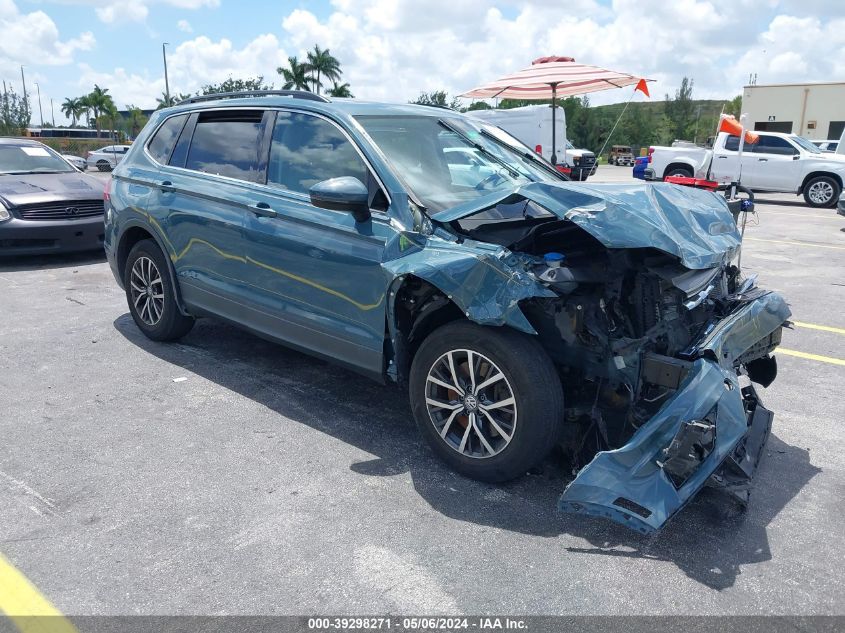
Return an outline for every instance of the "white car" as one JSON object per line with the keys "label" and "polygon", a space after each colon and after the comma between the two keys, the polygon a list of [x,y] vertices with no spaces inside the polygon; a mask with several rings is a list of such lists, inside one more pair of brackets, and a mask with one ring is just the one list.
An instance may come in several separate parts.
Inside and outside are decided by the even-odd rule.
{"label": "white car", "polygon": [[99,171],[110,171],[118,164],[129,150],[130,145],[114,145],[107,146],[93,152],[88,152],[87,157],[87,163],[90,165],[95,165]]}
{"label": "white car", "polygon": [[87,167],[87,161],[83,158],[79,156],[68,154],[62,154],[62,156],[65,160],[78,169],[82,171],[86,171]]}
{"label": "white car", "polygon": [[670,175],[682,175],[708,179],[722,183],[730,183],[741,172],[741,184],[756,192],[776,192],[801,194],[810,207],[834,207],[845,183],[845,155],[824,152],[805,138],[791,134],[768,132],[756,132],[760,138],[756,144],[745,144],[741,160],[738,153],[739,137],[723,132],[718,135],[712,151],[701,148],[685,147],[649,147],[649,165],[645,173],[647,180],[661,180]]}

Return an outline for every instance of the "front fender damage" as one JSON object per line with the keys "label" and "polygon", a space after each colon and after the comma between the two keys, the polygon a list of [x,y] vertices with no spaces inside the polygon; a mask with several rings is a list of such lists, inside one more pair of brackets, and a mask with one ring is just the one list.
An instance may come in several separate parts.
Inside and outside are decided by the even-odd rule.
{"label": "front fender damage", "polygon": [[[536,335],[535,329],[522,312],[518,303],[529,298],[551,298],[556,296],[554,292],[537,282],[536,278],[518,266],[519,258],[505,248],[479,243],[458,243],[435,237],[428,237],[424,248],[411,246],[410,237],[406,237],[405,252],[400,256],[386,261],[382,266],[389,278],[390,296],[395,297],[396,288],[401,285],[405,276],[414,275],[436,287],[458,306],[467,318],[479,324],[498,326],[506,325],[523,332]],[[392,299],[388,304],[388,322],[392,324],[394,307]]]}

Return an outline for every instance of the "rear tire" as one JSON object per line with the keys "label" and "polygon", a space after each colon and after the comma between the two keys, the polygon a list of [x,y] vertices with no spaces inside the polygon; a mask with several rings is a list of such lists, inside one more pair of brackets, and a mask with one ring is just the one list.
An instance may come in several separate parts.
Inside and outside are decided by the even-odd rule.
{"label": "rear tire", "polygon": [[563,390],[554,365],[536,338],[501,327],[486,327],[464,321],[456,321],[438,328],[425,339],[414,357],[410,374],[410,400],[415,420],[420,432],[435,453],[453,469],[467,477],[488,482],[502,482],[521,476],[544,459],[557,443],[563,419]]}
{"label": "rear tire", "polygon": [[841,191],[841,187],[835,179],[829,176],[817,176],[808,181],[803,189],[803,194],[806,204],[815,208],[824,208],[836,206]]}
{"label": "rear tire", "polygon": [[140,240],[132,247],[126,262],[124,272],[124,284],[130,312],[137,326],[149,339],[157,341],[167,341],[179,339],[189,332],[195,323],[193,318],[182,314],[179,310],[174,289],[170,278],[167,259],[153,239]]}
{"label": "rear tire", "polygon": [[692,170],[680,167],[670,169],[667,173],[664,174],[664,178],[671,176],[676,176],[693,177],[693,173]]}
{"label": "rear tire", "polygon": [[108,162],[104,161],[100,161],[96,163],[96,165],[97,169],[101,172],[111,171],[111,166]]}

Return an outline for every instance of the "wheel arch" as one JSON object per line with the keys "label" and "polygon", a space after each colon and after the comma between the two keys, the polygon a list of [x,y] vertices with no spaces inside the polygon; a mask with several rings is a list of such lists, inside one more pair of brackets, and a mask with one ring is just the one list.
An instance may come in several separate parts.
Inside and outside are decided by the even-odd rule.
{"label": "wheel arch", "polygon": [[453,321],[467,319],[467,315],[455,302],[452,297],[432,283],[414,274],[407,274],[396,277],[390,287],[388,294],[387,332],[388,336],[386,355],[389,363],[387,369],[388,377],[403,386],[407,385],[411,364],[416,353],[425,337],[439,327]]}
{"label": "wheel arch", "polygon": [[117,242],[115,257],[121,283],[122,285],[125,274],[125,268],[129,253],[135,244],[145,239],[152,239],[157,245],[167,260],[168,275],[172,285],[180,313],[186,316],[191,316],[185,308],[170,252],[166,247],[163,238],[150,225],[137,220],[133,220],[127,223],[121,232]]}
{"label": "wheel arch", "polygon": [[665,178],[672,170],[677,169],[681,169],[689,173],[694,176],[695,172],[695,167],[687,163],[683,162],[676,161],[669,164],[664,170],[662,178]]}
{"label": "wheel arch", "polygon": [[822,171],[814,171],[807,174],[803,180],[798,192],[799,194],[803,194],[805,188],[809,181],[815,178],[824,176],[831,178],[839,184],[840,190],[843,188],[843,181],[842,177],[834,172]]}

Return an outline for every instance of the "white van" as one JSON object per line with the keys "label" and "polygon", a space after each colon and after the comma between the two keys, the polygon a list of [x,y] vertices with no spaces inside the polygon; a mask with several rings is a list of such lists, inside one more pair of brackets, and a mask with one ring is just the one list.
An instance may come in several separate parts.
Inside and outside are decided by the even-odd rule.
{"label": "white van", "polygon": [[[500,127],[550,161],[552,154],[552,119],[550,105],[538,105],[509,109],[500,109],[478,110],[467,112],[468,115]],[[563,107],[556,107],[555,111],[556,129],[556,154],[558,166],[566,173],[569,168],[572,180],[586,180],[589,175],[594,175],[596,168],[596,155],[589,151],[575,148],[566,139],[566,128],[565,113]]]}

